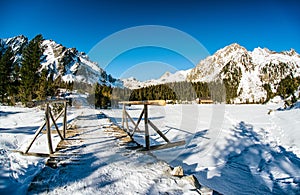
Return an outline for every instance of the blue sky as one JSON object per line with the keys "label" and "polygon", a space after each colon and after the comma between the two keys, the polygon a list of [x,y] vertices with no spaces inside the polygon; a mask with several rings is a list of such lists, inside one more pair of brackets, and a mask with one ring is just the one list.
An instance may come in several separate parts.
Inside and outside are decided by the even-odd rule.
{"label": "blue sky", "polygon": [[[1,0],[0,4],[1,10],[0,15],[1,19],[0,38],[6,38],[22,34],[31,38],[40,33],[47,39],[51,39],[68,47],[75,47],[80,51],[89,52],[99,41],[112,34],[126,28],[142,25],[160,25],[172,27],[184,32],[195,38],[212,54],[218,49],[235,42],[251,50],[257,47],[265,47],[275,51],[289,50],[293,47],[299,54],[300,50],[300,2],[295,0],[251,1],[247,0],[233,1],[204,1],[200,0],[172,1],[165,1],[155,0],[149,1],[127,0],[98,1],[94,0],[45,0],[41,1],[35,0],[20,1],[14,0]],[[139,62],[160,60],[164,56],[155,52],[156,48],[145,49],[138,51],[130,51],[118,57],[114,62],[121,62],[124,56],[127,60],[123,69],[118,72],[115,64],[107,71],[115,76],[119,76],[133,64],[128,59],[144,55],[146,59]],[[175,54],[172,62],[165,60],[177,69],[185,69],[190,68],[194,65],[177,59],[179,55]]]}

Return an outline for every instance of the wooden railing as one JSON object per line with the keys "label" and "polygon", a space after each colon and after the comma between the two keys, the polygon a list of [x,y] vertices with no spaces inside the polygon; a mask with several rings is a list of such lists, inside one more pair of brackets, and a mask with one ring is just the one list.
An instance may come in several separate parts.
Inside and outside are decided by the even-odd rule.
{"label": "wooden railing", "polygon": [[[63,140],[66,138],[67,122],[67,107],[70,100],[64,99],[56,99],[54,100],[46,100],[29,102],[26,104],[31,107],[43,105],[45,105],[45,121],[39,128],[35,133],[33,139],[27,148],[25,152],[25,154],[27,154],[40,133],[46,127],[47,138],[50,155],[54,153],[53,148],[51,134],[51,127],[54,125],[57,132],[61,139]],[[60,113],[54,118],[50,105],[52,104],[63,104],[64,106]],[[63,120],[63,133],[61,133],[56,123],[56,122],[64,113]],[[52,125],[51,123],[52,120]]]}
{"label": "wooden railing", "polygon": [[[146,150],[155,149],[159,149],[176,146],[185,144],[185,141],[173,142],[172,144],[169,139],[160,131],[158,127],[154,125],[154,123],[149,120],[148,113],[148,106],[150,105],[163,106],[167,105],[165,100],[147,100],[145,101],[126,101],[120,102],[118,103],[123,105],[122,118],[122,126],[125,131],[132,137],[134,135],[135,131],[140,129],[138,127],[144,115],[145,131],[145,148]],[[148,125],[149,125],[158,133],[160,137],[162,137],[167,144],[156,146],[150,146],[150,141],[149,130]],[[126,110],[126,105],[143,105],[144,107],[138,119],[137,123],[135,123],[131,116],[130,116]],[[134,126],[134,128],[132,132],[130,131],[128,123],[128,119],[131,121]]]}

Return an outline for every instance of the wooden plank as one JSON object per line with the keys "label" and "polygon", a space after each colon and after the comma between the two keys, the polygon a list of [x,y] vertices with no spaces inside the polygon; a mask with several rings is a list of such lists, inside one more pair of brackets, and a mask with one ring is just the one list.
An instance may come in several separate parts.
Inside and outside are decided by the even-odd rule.
{"label": "wooden plank", "polygon": [[32,141],[27,148],[25,152],[25,154],[28,153],[28,152],[36,139],[46,125],[46,121],[42,124],[44,125],[41,125],[39,129],[35,132],[34,137]]}
{"label": "wooden plank", "polygon": [[184,141],[172,142],[165,144],[164,144],[152,146],[151,145],[149,149],[144,148],[140,149],[140,151],[155,150],[159,150],[166,149],[178,146],[181,146],[186,144],[187,143],[183,140]]}
{"label": "wooden plank", "polygon": [[119,102],[119,104],[128,105],[151,105],[164,106],[166,105],[166,101],[164,100],[146,100],[142,101],[123,101]]}
{"label": "wooden plank", "polygon": [[50,154],[41,153],[31,152],[25,152],[25,153],[21,151],[16,150],[12,151],[15,152],[19,153],[23,155],[29,156],[44,157],[50,157]]}
{"label": "wooden plank", "polygon": [[147,104],[144,104],[144,114],[145,130],[145,137],[146,149],[149,150],[150,148],[150,140],[148,126],[148,111]]}
{"label": "wooden plank", "polygon": [[[128,122],[128,118],[126,114],[125,114],[125,118],[126,130],[126,131],[129,135],[130,133]],[[126,113],[126,109],[125,112]]]}
{"label": "wooden plank", "polygon": [[156,126],[148,119],[148,122],[153,129],[168,143],[170,142],[168,139]]}

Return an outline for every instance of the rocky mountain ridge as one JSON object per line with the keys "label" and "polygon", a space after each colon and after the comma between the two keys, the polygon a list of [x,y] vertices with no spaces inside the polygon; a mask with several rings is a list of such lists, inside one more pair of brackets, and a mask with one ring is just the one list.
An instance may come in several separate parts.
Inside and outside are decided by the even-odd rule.
{"label": "rocky mountain ridge", "polygon": [[[55,79],[59,77],[65,82],[82,82],[90,84],[93,84],[97,82],[108,86],[123,86],[121,81],[112,77],[112,76],[106,73],[106,71],[99,67],[97,63],[90,60],[88,56],[84,52],[80,52],[75,48],[67,48],[63,45],[59,44],[52,40],[43,40],[42,44],[43,50],[43,55],[41,61],[41,70],[46,69],[53,75]],[[20,64],[21,62],[23,49],[28,45],[28,38],[22,35],[14,37],[5,39],[0,39],[0,52],[4,51],[9,47],[11,47],[15,56],[15,61]]]}
{"label": "rocky mountain ridge", "polygon": [[213,55],[208,57],[200,62],[190,73],[187,77],[187,80],[194,82],[198,81],[207,82],[217,80],[225,81],[226,80],[234,84],[237,89],[238,97],[232,101],[236,103],[253,102],[258,102],[263,99],[266,99],[267,93],[263,86],[266,84],[270,85],[272,91],[275,92],[281,80],[289,76],[296,77],[300,76],[300,55],[292,49],[290,51],[278,52],[271,51],[266,48],[256,48],[252,51],[247,51],[247,49],[235,43],[219,50]]}
{"label": "rocky mountain ridge", "polygon": [[271,51],[266,48],[256,48],[252,51],[250,51],[236,43],[234,43],[219,50],[212,55],[200,61],[198,65],[195,68],[183,71],[182,70],[174,73],[166,73],[160,79],[141,82],[131,78],[128,82],[125,78],[124,85],[130,88],[138,88],[178,81],[205,82],[219,81],[224,83],[228,87],[233,88],[236,92],[238,96],[231,100],[232,103],[263,102],[267,97],[267,92],[264,86],[269,85],[273,93],[275,93],[279,85],[280,81],[288,76],[296,77],[300,77],[300,55],[294,50],[279,52]]}

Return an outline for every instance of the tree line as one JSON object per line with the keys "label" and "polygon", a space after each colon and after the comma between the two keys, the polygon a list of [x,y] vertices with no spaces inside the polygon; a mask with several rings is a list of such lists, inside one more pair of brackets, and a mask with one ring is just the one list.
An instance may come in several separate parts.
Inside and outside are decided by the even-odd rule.
{"label": "tree line", "polygon": [[[115,88],[98,84],[96,84],[95,91],[91,96],[95,97],[94,103],[96,107],[105,108],[112,106],[117,106],[119,101],[132,101],[153,100],[157,99],[170,100],[171,103],[187,101],[194,101],[198,98],[210,99],[217,103],[225,102],[230,104],[234,98],[238,97],[237,87],[233,85],[231,80],[225,79],[222,81],[216,81],[207,83],[205,82],[176,82],[150,86],[132,90],[125,88]],[[264,88],[267,92],[267,97],[264,101],[266,102],[277,95],[281,96],[284,99],[291,97],[291,99],[287,103],[291,104],[296,102],[300,97],[296,97],[294,93],[300,86],[300,77],[294,78],[291,74],[279,82],[276,92],[272,92],[271,88],[269,84],[265,84]],[[262,99],[260,102],[253,102],[256,103],[264,103]]]}
{"label": "tree line", "polygon": [[[263,86],[267,93],[267,95],[266,102],[278,95],[279,96],[283,99],[285,99],[285,102],[286,106],[290,106],[294,103],[299,99],[300,99],[300,94],[298,94],[298,98],[295,94],[295,91],[299,88],[300,84],[300,77],[295,77],[291,74],[282,79],[279,83],[275,91],[275,92],[271,89],[271,85],[268,83],[264,84]],[[286,99],[289,98],[290,96],[290,99]]]}
{"label": "tree line", "polygon": [[211,99],[215,102],[224,102],[225,98],[226,90],[224,86],[221,82],[213,82],[209,83],[199,82],[175,82],[166,84],[156,85],[131,90],[127,88],[116,88],[109,86],[101,85],[97,83],[94,88],[94,93],[90,94],[89,99],[90,104],[94,104],[96,107],[101,108],[113,107],[117,106],[119,101],[135,101],[152,100],[159,99],[168,100],[172,103],[187,101],[195,101],[197,97]]}

